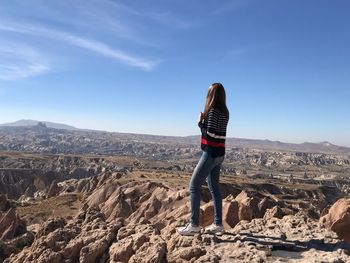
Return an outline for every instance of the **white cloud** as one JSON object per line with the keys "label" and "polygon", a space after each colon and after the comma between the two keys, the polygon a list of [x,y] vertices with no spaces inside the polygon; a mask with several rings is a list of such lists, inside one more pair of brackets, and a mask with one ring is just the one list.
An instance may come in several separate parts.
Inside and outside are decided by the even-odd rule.
{"label": "white cloud", "polygon": [[151,60],[136,56],[110,46],[101,41],[96,40],[83,37],[67,32],[59,30],[52,29],[45,27],[41,27],[30,25],[16,24],[12,24],[8,25],[0,24],[0,30],[21,33],[33,35],[58,40],[77,47],[83,48],[112,59],[118,62],[145,70],[151,70],[162,61],[160,60]]}
{"label": "white cloud", "polygon": [[146,70],[151,70],[162,61],[160,60],[149,60],[129,54],[125,52],[111,47],[102,42],[84,38],[72,35],[66,34],[60,37],[73,45],[87,49],[95,52],[101,55],[111,58],[128,65],[140,68]]}
{"label": "white cloud", "polygon": [[20,79],[43,74],[48,72],[51,69],[48,63],[38,51],[26,46],[18,45],[12,43],[5,46],[0,46],[0,80],[11,80]]}

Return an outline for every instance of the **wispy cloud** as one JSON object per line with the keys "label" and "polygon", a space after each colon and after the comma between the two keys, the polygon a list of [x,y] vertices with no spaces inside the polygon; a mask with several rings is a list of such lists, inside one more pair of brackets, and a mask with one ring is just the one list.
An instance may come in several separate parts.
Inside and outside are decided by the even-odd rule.
{"label": "wispy cloud", "polygon": [[116,1],[110,0],[105,1],[108,3],[109,3],[116,8],[122,10],[120,11],[127,12],[129,14],[137,16],[143,16],[143,13],[126,5]]}
{"label": "wispy cloud", "polygon": [[27,46],[11,44],[12,45],[0,46],[0,61],[1,59],[0,68],[0,80],[13,80],[20,79],[43,74],[49,72],[50,68],[49,64],[38,51],[31,48]]}
{"label": "wispy cloud", "polygon": [[98,54],[112,59],[118,62],[145,70],[151,70],[162,61],[160,60],[151,60],[140,57],[133,55],[121,50],[112,47],[101,41],[96,40],[76,35],[75,34],[59,30],[31,25],[17,24],[0,24],[0,30],[20,33],[33,35],[52,39],[61,41],[74,46],[86,49]]}
{"label": "wispy cloud", "polygon": [[[75,6],[76,12],[81,16],[77,19],[70,20],[70,24],[74,24],[81,28],[90,29],[99,28],[99,31],[103,31],[117,39],[129,41],[131,44],[157,48],[159,47],[157,40],[147,34],[145,29],[147,26],[147,21],[144,20],[145,16],[144,12],[141,12],[135,9],[120,3],[106,0],[100,0],[96,1],[84,1],[84,5],[76,1]],[[62,18],[58,17],[59,21]]]}

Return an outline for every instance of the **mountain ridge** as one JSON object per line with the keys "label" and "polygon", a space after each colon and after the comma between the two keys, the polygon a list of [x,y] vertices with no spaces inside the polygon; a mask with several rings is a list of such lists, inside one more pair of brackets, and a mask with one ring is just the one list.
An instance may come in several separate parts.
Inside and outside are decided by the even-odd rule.
{"label": "mountain ridge", "polygon": [[[282,142],[277,140],[275,141],[267,139],[253,139],[229,137],[226,140],[227,147],[248,148],[260,150],[274,151],[275,150],[303,152],[333,153],[350,154],[350,147],[336,145],[327,141],[316,143],[311,142],[295,143]],[[164,138],[168,141],[185,143],[186,144],[197,144],[199,140],[199,135],[179,136],[156,135],[135,133],[115,132],[110,132],[99,130],[81,129],[67,124],[43,121],[27,120],[22,119],[18,121],[10,123],[0,124],[0,129],[6,128],[11,130],[11,128],[32,128],[38,126],[39,123],[44,123],[47,128],[77,132],[106,133],[113,135],[113,134],[144,138],[146,141],[151,140],[151,141],[157,138]]]}
{"label": "mountain ridge", "polygon": [[20,119],[20,120],[13,122],[8,123],[0,124],[0,127],[14,127],[31,126],[35,126],[39,124],[40,123],[45,123],[47,127],[56,129],[75,130],[80,130],[80,129],[73,126],[61,123],[52,122],[44,121],[40,121],[28,119]]}

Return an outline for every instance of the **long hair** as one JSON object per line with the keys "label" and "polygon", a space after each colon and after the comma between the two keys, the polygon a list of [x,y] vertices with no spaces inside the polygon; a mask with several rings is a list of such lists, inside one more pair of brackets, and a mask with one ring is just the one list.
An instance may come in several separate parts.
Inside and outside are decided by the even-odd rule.
{"label": "long hair", "polygon": [[208,116],[207,115],[210,109],[214,108],[218,108],[218,109],[229,117],[229,113],[228,109],[226,105],[226,95],[225,90],[222,84],[220,83],[214,83],[209,87],[206,99],[205,107],[204,112],[204,116]]}

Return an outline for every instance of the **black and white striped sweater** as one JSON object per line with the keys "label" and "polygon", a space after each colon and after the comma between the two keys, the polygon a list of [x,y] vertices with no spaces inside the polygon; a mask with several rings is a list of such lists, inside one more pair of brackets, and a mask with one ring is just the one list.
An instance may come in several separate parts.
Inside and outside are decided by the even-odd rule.
{"label": "black and white striped sweater", "polygon": [[216,157],[221,156],[225,154],[225,149],[226,131],[229,118],[228,116],[217,108],[212,108],[201,122],[198,123],[202,133],[201,140],[201,149],[209,153],[212,157]]}

